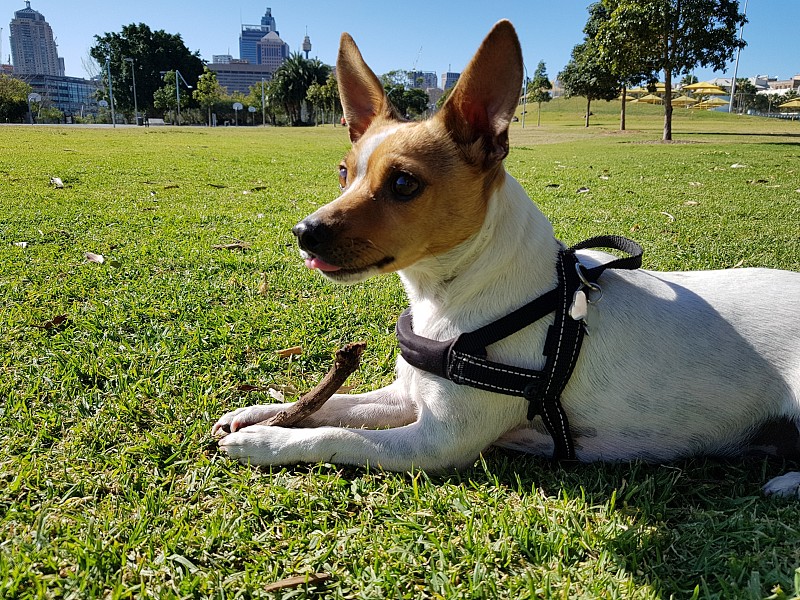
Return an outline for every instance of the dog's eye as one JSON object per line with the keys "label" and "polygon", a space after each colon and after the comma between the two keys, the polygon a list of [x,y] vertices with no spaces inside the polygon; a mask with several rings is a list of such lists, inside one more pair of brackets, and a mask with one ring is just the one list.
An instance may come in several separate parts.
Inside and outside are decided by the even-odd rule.
{"label": "dog's eye", "polygon": [[394,174],[390,182],[391,192],[398,198],[404,200],[409,200],[416,196],[421,188],[420,182],[414,177],[408,173],[401,172]]}
{"label": "dog's eye", "polygon": [[339,166],[339,184],[342,191],[346,187],[347,181],[348,171],[345,166]]}

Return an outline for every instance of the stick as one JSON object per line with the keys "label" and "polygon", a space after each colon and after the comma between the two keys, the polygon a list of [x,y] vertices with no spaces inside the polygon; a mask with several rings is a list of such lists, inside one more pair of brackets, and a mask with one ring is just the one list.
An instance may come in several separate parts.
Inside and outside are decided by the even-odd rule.
{"label": "stick", "polygon": [[366,346],[366,342],[356,342],[348,344],[336,352],[334,364],[319,384],[301,398],[287,410],[259,423],[261,425],[288,427],[294,426],[317,411],[344,383],[349,376],[358,368],[361,356]]}

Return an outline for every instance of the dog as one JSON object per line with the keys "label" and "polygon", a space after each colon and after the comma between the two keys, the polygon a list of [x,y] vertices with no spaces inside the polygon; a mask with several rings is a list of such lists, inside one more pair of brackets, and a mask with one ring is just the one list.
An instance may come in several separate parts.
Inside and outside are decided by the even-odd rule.
{"label": "dog", "polygon": [[[341,195],[294,226],[305,265],[337,283],[357,283],[379,274],[397,272],[407,292],[415,333],[431,340],[449,340],[499,318],[558,285],[556,263],[563,244],[555,238],[552,225],[503,166],[509,149],[508,128],[518,104],[523,68],[520,44],[511,22],[499,21],[485,38],[440,111],[428,120],[408,123],[399,117],[350,35],[342,34],[337,63],[339,90],[353,148],[339,166]],[[561,397],[578,461],[669,461],[692,456],[740,456],[753,450],[797,452],[800,403],[800,314],[794,303],[800,295],[800,272],[746,268],[697,272],[607,271],[600,279],[602,302],[589,303],[583,315],[590,329]],[[419,469],[433,472],[468,467],[491,444],[544,456],[554,451],[554,440],[539,418],[529,419],[527,399],[462,385],[411,365],[401,355],[396,364],[396,381],[382,389],[358,395],[336,394],[298,429],[257,425],[285,408],[287,404],[250,406],[226,414],[211,428],[223,452],[252,466],[324,462],[373,466],[396,471]],[[495,362],[542,370],[542,347],[554,318],[552,314],[489,346],[486,353]],[[790,472],[766,483],[765,493],[788,496],[800,492],[800,472]],[[589,268],[615,258],[599,251],[578,251],[578,260]]]}

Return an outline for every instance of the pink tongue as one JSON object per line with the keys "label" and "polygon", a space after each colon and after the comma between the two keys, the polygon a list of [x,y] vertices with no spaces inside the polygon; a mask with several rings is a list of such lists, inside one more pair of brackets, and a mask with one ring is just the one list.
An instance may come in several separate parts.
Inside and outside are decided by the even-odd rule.
{"label": "pink tongue", "polygon": [[305,266],[310,269],[317,269],[324,272],[333,272],[341,270],[341,267],[335,266],[327,263],[323,261],[318,258],[314,257],[315,258],[305,259]]}

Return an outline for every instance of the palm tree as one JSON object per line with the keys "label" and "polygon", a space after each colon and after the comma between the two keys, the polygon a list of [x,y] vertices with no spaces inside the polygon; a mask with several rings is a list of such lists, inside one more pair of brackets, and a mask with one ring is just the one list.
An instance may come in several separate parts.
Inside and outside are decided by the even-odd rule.
{"label": "palm tree", "polygon": [[307,60],[299,53],[293,53],[275,72],[273,78],[275,85],[275,91],[278,96],[277,100],[282,104],[291,124],[298,124],[302,123],[301,119],[303,103],[306,99],[309,87],[314,83],[324,85],[331,70],[329,66],[316,59]]}

